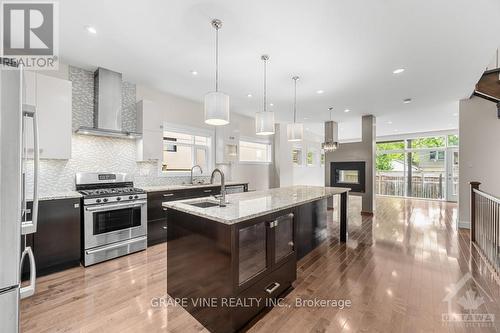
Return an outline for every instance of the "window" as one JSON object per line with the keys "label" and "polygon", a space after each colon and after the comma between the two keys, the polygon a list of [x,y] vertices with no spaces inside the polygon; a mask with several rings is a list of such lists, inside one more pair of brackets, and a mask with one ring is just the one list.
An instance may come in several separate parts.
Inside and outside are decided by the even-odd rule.
{"label": "window", "polygon": [[[192,166],[197,164],[200,165],[205,172],[209,171],[212,136],[208,135],[195,135],[180,131],[164,131],[163,146],[163,155],[162,172],[173,172],[190,171]],[[189,131],[192,132],[191,128]]]}
{"label": "window", "polygon": [[320,160],[321,166],[324,166],[325,162],[325,155],[326,154],[322,153],[321,154]]}
{"label": "window", "polygon": [[243,162],[271,163],[271,144],[240,140],[239,142],[240,148],[240,161]]}
{"label": "window", "polygon": [[437,162],[438,161],[444,161],[445,157],[445,151],[430,151],[429,154],[429,160]]}
{"label": "window", "polygon": [[450,147],[454,146],[458,146],[459,144],[459,139],[458,135],[448,135],[447,139],[448,141],[448,146]]}
{"label": "window", "polygon": [[420,138],[408,140],[408,145],[412,148],[430,148],[441,147],[445,147],[446,143],[445,141],[445,137],[441,136],[437,137],[430,137]]}
{"label": "window", "polygon": [[301,166],[302,164],[302,152],[301,148],[293,148],[292,153],[292,161],[295,167],[296,166]]}
{"label": "window", "polygon": [[404,140],[401,140],[397,141],[393,141],[379,142],[376,144],[376,148],[379,152],[380,151],[397,150],[406,148],[405,147],[405,143]]}
{"label": "window", "polygon": [[307,152],[306,158],[306,162],[307,166],[315,166],[317,163],[317,152],[313,149],[309,149]]}

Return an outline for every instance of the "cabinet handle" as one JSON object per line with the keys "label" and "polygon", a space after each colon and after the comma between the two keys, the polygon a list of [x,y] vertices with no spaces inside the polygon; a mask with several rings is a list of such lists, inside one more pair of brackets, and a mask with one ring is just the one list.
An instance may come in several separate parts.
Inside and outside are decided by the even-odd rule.
{"label": "cabinet handle", "polygon": [[210,190],[205,190],[202,192],[207,193],[211,193],[212,192],[211,188]]}
{"label": "cabinet handle", "polygon": [[165,226],[161,227],[165,230],[167,230],[167,226]]}
{"label": "cabinet handle", "polygon": [[270,285],[265,288],[265,290],[268,294],[272,294],[275,291],[280,287],[280,284],[278,282],[274,282],[270,284]]}
{"label": "cabinet handle", "polygon": [[166,193],[168,194],[163,194],[163,197],[170,197],[174,196],[174,193]]}
{"label": "cabinet handle", "polygon": [[289,241],[291,242],[288,242],[288,245],[292,247],[294,246],[294,242],[293,241]]}
{"label": "cabinet handle", "polygon": [[276,220],[268,222],[268,224],[269,228],[273,228],[277,226],[278,225],[278,221]]}
{"label": "cabinet handle", "polygon": [[165,207],[162,208],[163,211],[167,211],[169,209]]}

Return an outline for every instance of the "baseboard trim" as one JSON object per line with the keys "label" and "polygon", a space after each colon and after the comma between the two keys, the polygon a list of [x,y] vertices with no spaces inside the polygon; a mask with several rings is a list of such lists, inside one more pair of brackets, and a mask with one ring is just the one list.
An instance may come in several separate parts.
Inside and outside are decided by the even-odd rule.
{"label": "baseboard trim", "polygon": [[457,226],[459,227],[457,228],[470,229],[470,221],[458,221]]}

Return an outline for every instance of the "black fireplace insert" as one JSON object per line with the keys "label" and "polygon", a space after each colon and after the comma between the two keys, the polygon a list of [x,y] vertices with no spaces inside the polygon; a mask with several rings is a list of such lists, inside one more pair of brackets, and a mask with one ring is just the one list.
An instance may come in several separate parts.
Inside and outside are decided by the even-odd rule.
{"label": "black fireplace insert", "polygon": [[331,169],[330,180],[331,186],[338,187],[350,188],[352,192],[365,193],[365,161],[360,161],[358,162],[331,162]]}

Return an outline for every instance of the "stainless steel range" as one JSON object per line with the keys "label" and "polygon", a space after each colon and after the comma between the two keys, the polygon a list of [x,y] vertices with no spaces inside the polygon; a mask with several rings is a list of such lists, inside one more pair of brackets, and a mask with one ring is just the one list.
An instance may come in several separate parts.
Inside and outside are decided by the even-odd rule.
{"label": "stainless steel range", "polygon": [[83,196],[82,212],[83,228],[83,265],[87,266],[131,253],[146,249],[147,245],[147,195],[142,189],[134,188],[131,175],[124,173],[76,173],[76,188]]}

